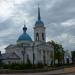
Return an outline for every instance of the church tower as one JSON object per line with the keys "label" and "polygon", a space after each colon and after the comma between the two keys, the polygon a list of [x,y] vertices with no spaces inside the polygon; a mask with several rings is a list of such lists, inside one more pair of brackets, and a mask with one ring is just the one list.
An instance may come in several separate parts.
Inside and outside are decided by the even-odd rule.
{"label": "church tower", "polygon": [[40,9],[38,5],[38,19],[35,24],[34,29],[34,41],[39,42],[45,42],[46,40],[45,29],[44,24],[41,19],[40,13]]}

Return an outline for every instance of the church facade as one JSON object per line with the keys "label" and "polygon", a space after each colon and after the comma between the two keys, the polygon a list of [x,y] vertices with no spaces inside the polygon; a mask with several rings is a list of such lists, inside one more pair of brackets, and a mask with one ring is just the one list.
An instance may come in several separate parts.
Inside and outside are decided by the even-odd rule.
{"label": "church facade", "polygon": [[36,64],[40,63],[45,64],[51,64],[52,58],[51,56],[53,55],[53,49],[52,45],[51,45],[47,42],[46,41],[46,31],[45,33],[46,27],[44,25],[43,21],[41,19],[40,13],[40,9],[38,6],[38,19],[35,24],[34,29],[34,42],[29,35],[28,35],[26,31],[27,31],[27,28],[24,24],[23,31],[23,32],[19,37],[16,43],[17,44],[12,44],[5,48],[5,52],[6,53],[2,54],[2,62],[6,64],[15,63],[26,63],[31,62],[32,64]]}

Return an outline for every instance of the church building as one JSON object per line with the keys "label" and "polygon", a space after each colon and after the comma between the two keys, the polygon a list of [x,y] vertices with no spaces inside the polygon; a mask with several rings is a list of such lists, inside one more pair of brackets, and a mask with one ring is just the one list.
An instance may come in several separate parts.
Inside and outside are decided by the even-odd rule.
{"label": "church building", "polygon": [[34,28],[33,26],[34,32],[34,42],[32,39],[26,31],[27,31],[27,28],[25,24],[23,28],[23,33],[21,34],[16,42],[16,44],[11,44],[5,48],[5,52],[6,53],[2,54],[2,62],[6,64],[15,63],[26,63],[31,62],[32,64],[36,64],[40,63],[45,64],[51,64],[53,52],[53,48],[52,45],[51,45],[47,42],[46,41],[46,31],[45,33],[46,28],[42,20],[41,19],[40,13],[40,9],[38,6],[38,18],[36,22]]}

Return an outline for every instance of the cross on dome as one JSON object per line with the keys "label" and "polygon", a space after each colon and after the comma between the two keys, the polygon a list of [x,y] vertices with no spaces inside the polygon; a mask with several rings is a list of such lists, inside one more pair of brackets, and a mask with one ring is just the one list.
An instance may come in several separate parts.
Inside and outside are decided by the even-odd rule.
{"label": "cross on dome", "polygon": [[24,21],[24,25],[23,30],[25,34],[27,30],[27,28]]}

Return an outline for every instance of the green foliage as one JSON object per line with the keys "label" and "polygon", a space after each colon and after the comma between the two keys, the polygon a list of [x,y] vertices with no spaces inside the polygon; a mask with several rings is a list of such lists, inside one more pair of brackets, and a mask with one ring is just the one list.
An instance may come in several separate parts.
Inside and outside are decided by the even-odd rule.
{"label": "green foliage", "polygon": [[14,63],[16,64],[7,64],[3,65],[3,68],[6,69],[11,69],[18,70],[31,69],[32,68],[32,64],[20,64]]}
{"label": "green foliage", "polygon": [[38,63],[37,66],[37,68],[43,68],[45,65],[41,63]]}
{"label": "green foliage", "polygon": [[71,51],[72,59],[72,63],[75,64],[75,51]]}
{"label": "green foliage", "polygon": [[52,42],[48,42],[53,46],[54,50],[54,55],[53,56],[54,60],[54,64],[55,64],[55,60],[58,60],[58,64],[61,64],[64,60],[64,51],[62,45],[59,44],[53,41],[50,41]]}
{"label": "green foliage", "polygon": [[73,58],[74,56],[75,58],[75,51],[73,51],[71,53]]}
{"label": "green foliage", "polygon": [[9,69],[16,70],[20,70],[31,69],[44,68],[44,66],[48,66],[41,63],[35,64],[34,65],[30,63],[24,64],[20,64],[14,63],[16,64],[4,64],[3,67],[5,69]]}

